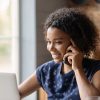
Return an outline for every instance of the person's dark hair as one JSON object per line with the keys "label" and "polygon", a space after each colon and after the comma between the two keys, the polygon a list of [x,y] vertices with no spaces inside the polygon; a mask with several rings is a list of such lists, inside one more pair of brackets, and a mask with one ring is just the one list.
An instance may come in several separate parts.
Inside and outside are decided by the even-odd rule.
{"label": "person's dark hair", "polygon": [[90,52],[95,50],[96,41],[97,31],[97,30],[94,24],[86,15],[82,13],[80,9],[76,8],[61,8],[50,14],[46,21],[44,25],[44,32],[46,37],[47,30],[49,27],[56,28],[57,28],[61,30],[69,35],[76,45],[84,54],[88,56],[90,53]]}

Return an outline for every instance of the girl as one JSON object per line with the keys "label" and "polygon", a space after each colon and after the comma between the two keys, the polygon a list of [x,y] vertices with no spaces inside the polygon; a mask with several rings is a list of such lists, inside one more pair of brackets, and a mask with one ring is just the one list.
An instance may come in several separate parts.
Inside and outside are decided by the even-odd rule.
{"label": "girl", "polygon": [[21,84],[19,86],[19,91],[21,98],[26,96],[33,92],[39,88],[42,87],[46,92],[48,96],[48,100],[86,100],[85,98],[89,96],[100,96],[100,60],[89,59],[89,56],[91,52],[95,50],[97,33],[96,29],[94,25],[90,19],[78,9],[74,8],[61,8],[63,9],[59,9],[51,14],[50,14],[45,23],[44,28],[45,37],[47,42],[47,49],[50,53],[52,56],[53,60],[45,63],[38,67],[34,73],[26,80]]}

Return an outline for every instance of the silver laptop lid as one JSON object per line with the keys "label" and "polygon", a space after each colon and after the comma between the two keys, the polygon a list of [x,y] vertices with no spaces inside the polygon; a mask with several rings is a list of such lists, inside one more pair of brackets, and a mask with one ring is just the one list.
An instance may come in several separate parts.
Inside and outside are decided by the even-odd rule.
{"label": "silver laptop lid", "polygon": [[0,73],[0,100],[20,100],[20,98],[17,86],[16,75],[13,73]]}

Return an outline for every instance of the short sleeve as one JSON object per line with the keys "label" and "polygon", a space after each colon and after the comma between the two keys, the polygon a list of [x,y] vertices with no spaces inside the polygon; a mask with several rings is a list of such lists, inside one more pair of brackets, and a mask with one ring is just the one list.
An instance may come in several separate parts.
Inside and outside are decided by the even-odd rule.
{"label": "short sleeve", "polygon": [[92,76],[91,74],[92,78],[96,72],[100,70],[100,60],[99,60],[95,62],[93,67],[92,70]]}
{"label": "short sleeve", "polygon": [[40,86],[42,86],[41,79],[40,75],[41,77],[41,69],[42,69],[40,65],[36,70],[36,74],[38,82],[39,82]]}
{"label": "short sleeve", "polygon": [[88,59],[84,59],[84,70],[87,77],[91,82],[91,80],[96,72],[100,70],[100,60]]}
{"label": "short sleeve", "polygon": [[37,67],[39,68],[36,69],[36,73],[37,79],[41,86],[43,87],[43,84],[42,86],[43,83],[43,79],[44,81],[43,76],[43,74],[45,74],[43,70],[43,68],[44,70],[46,66],[45,65],[45,64],[42,65]]}
{"label": "short sleeve", "polygon": [[41,86],[41,87],[45,87],[45,85],[46,81],[49,76],[51,67],[54,65],[53,62],[54,61],[50,61],[48,62],[43,64],[36,69],[36,73],[37,79],[39,82]]}

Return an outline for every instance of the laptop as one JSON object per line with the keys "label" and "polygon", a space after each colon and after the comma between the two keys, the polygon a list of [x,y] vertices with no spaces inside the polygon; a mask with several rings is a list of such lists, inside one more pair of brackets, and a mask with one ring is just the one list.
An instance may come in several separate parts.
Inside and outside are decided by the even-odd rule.
{"label": "laptop", "polygon": [[18,91],[16,77],[15,73],[1,73],[0,71],[0,100],[20,100],[19,92]]}

